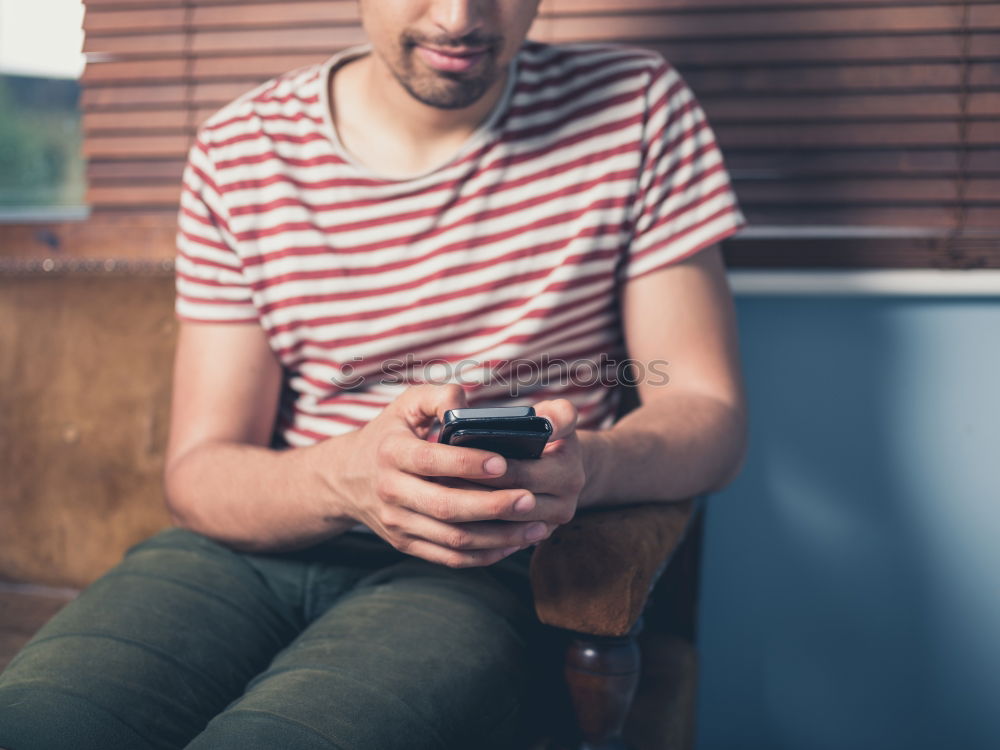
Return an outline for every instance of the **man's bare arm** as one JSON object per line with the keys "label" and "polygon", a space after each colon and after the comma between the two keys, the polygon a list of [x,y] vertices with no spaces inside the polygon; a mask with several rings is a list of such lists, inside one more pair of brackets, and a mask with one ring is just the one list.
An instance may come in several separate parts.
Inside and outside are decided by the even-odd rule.
{"label": "man's bare arm", "polygon": [[273,451],[267,447],[275,419],[281,385],[281,368],[269,347],[263,330],[257,324],[209,324],[184,322],[181,326],[175,361],[170,437],[166,457],[165,482],[167,505],[176,523],[241,548],[287,548],[309,544],[349,528],[356,522],[330,508],[319,476],[310,467],[308,450]]}
{"label": "man's bare arm", "polygon": [[446,410],[467,405],[459,386],[416,386],[408,389],[362,429],[305,447],[276,452],[267,447],[273,427],[283,372],[270,350],[263,332],[256,325],[183,323],[177,348],[171,430],[165,470],[167,504],[176,523],[243,550],[275,551],[311,545],[363,523],[396,548],[427,560],[455,567],[489,565],[548,534],[560,509],[539,508],[535,497],[516,487],[488,491],[443,486],[434,479],[452,477],[474,480],[503,474],[507,462],[485,451],[430,443],[424,439],[432,421]]}
{"label": "man's bare arm", "polygon": [[724,487],[739,473],[746,451],[747,409],[739,359],[735,312],[720,250],[717,246],[703,250],[683,262],[633,280],[626,285],[622,302],[623,322],[629,357],[646,365],[655,360],[668,360],[669,381],[664,385],[638,384],[642,405],[620,420],[612,429],[602,432],[579,431],[588,476],[580,498],[580,506],[617,504],[656,500],[679,500]]}

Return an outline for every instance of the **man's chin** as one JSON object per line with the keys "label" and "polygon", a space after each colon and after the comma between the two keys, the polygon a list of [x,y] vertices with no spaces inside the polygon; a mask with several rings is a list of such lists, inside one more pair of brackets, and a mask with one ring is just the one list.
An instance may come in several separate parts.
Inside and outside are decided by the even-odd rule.
{"label": "man's chin", "polygon": [[411,85],[404,81],[404,86],[413,98],[428,106],[444,110],[455,110],[464,109],[472,106],[482,98],[490,88],[490,82],[480,78],[471,79],[467,76],[458,77],[452,74],[438,74],[435,82],[425,85]]}

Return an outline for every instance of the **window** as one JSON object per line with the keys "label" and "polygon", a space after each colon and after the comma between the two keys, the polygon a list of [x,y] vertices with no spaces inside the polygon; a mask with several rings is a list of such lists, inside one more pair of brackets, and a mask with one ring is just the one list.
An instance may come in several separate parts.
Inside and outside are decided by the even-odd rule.
{"label": "window", "polygon": [[0,0],[0,221],[40,218],[70,218],[84,215],[85,174],[79,106],[80,86],[78,79],[83,70],[82,41],[83,4],[78,0]]}

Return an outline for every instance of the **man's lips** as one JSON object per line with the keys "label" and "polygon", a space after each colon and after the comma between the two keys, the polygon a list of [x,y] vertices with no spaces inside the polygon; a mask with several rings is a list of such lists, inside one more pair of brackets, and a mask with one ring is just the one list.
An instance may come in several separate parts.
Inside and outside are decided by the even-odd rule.
{"label": "man's lips", "polygon": [[435,69],[448,72],[463,72],[471,69],[485,57],[488,48],[453,48],[443,49],[417,45],[416,49],[421,58],[426,64]]}

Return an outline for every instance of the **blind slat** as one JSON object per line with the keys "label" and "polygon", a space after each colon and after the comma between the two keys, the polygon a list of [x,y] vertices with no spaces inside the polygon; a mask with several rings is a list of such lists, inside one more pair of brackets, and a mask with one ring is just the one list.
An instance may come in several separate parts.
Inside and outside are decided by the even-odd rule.
{"label": "blind slat", "polygon": [[[776,180],[807,176],[820,176],[833,177],[849,175],[861,175],[872,178],[902,175],[915,177],[945,175],[957,176],[962,165],[962,151],[958,149],[819,149],[796,151],[781,149],[747,151],[731,148],[725,155],[726,162],[736,179],[747,179],[764,176]],[[1000,148],[976,148],[971,152],[966,169],[969,175],[1000,175]]]}
{"label": "blind slat", "polygon": [[91,159],[87,166],[88,178],[92,184],[159,182],[169,182],[179,186],[185,163],[184,159],[132,159],[125,161],[106,161]]}
{"label": "blind slat", "polygon": [[190,144],[190,138],[185,135],[139,135],[117,136],[99,136],[95,135],[86,139],[84,146],[84,155],[90,158],[148,156],[175,156],[185,154]]}
{"label": "blind slat", "polygon": [[85,112],[83,116],[83,125],[85,133],[94,134],[110,131],[141,132],[148,131],[170,131],[185,130],[190,127],[191,113],[188,107],[182,106],[174,109],[161,109],[152,114],[147,110],[125,110],[119,111]]}

